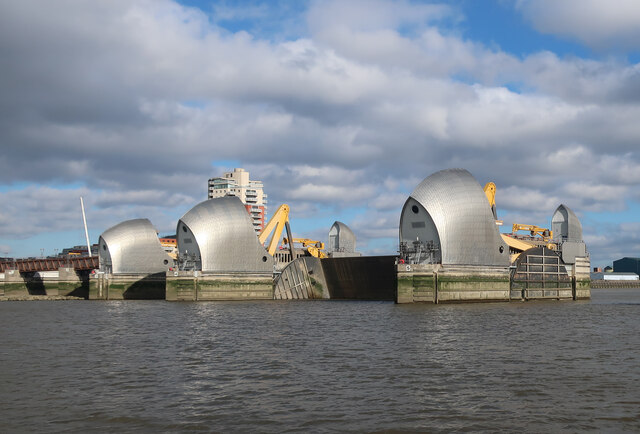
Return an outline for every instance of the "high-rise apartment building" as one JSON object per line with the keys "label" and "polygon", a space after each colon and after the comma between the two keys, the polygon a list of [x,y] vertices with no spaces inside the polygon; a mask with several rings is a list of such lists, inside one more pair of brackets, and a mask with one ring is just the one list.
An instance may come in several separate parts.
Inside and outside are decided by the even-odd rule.
{"label": "high-rise apartment building", "polygon": [[249,173],[241,168],[236,168],[231,172],[225,172],[222,177],[217,177],[209,179],[208,184],[208,199],[226,196],[237,196],[242,201],[253,220],[254,229],[259,232],[264,228],[267,210],[267,195],[263,193],[263,185],[261,181],[249,180]]}

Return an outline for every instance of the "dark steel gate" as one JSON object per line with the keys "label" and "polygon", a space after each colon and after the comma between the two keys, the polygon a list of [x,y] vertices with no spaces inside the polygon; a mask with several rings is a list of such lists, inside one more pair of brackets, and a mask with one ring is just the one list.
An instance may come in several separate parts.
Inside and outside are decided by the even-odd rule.
{"label": "dark steel gate", "polygon": [[529,249],[522,253],[516,261],[511,281],[511,299],[554,299],[573,298],[572,280],[567,271],[566,266],[557,252],[541,246]]}

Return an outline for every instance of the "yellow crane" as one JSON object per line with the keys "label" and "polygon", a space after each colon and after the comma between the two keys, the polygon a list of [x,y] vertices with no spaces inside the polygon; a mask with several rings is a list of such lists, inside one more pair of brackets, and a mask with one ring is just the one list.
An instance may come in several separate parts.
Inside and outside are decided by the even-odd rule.
{"label": "yellow crane", "polygon": [[[274,255],[284,228],[286,229],[288,237],[291,238],[291,232],[289,224],[289,217],[290,207],[286,204],[282,204],[270,219],[258,236],[260,242],[263,246],[273,231],[273,234],[267,246],[265,246],[270,255]],[[293,252],[293,246],[289,246],[291,247],[292,258],[296,258]]]}
{"label": "yellow crane", "polygon": [[[293,238],[291,242],[302,244],[302,245],[310,255],[319,258],[326,258],[327,256],[324,250],[324,243],[317,240],[313,240],[305,238]],[[283,238],[283,244],[289,244],[288,238]]]}
{"label": "yellow crane", "polygon": [[498,220],[497,216],[497,212],[495,199],[496,191],[496,186],[494,182],[487,182],[483,189],[488,200],[490,205],[490,207],[497,225],[503,225],[503,220]]}
{"label": "yellow crane", "polygon": [[550,242],[553,237],[553,232],[547,228],[542,228],[534,225],[514,223],[512,227],[512,232],[514,233],[520,231],[529,231],[532,237],[536,236],[540,236],[542,240],[546,242]]}
{"label": "yellow crane", "polygon": [[[293,238],[291,232],[289,221],[289,216],[290,208],[287,204],[283,204],[275,212],[258,236],[260,242],[264,245],[269,238],[269,243],[265,246],[270,255],[274,255],[278,245],[282,233],[286,228],[287,237],[283,239],[283,243],[288,244],[291,253],[291,257],[295,259],[295,249],[293,243],[300,243],[311,256],[322,258],[327,257],[324,251],[324,243],[319,241],[302,238]],[[287,241],[292,239],[292,244]]]}
{"label": "yellow crane", "polygon": [[[553,233],[551,230],[533,225],[529,225],[514,223],[512,227],[512,233],[522,230],[530,231],[532,237],[538,235],[547,243],[547,247],[553,250],[557,248],[556,244],[552,243]],[[536,242],[514,238],[510,235],[501,233],[501,237],[505,243],[509,246],[511,252],[510,257],[512,264],[521,252],[537,245]],[[483,189],[488,200],[497,225],[503,225],[503,220],[497,220],[497,215],[495,198],[496,194],[496,186],[494,182],[487,182]]]}

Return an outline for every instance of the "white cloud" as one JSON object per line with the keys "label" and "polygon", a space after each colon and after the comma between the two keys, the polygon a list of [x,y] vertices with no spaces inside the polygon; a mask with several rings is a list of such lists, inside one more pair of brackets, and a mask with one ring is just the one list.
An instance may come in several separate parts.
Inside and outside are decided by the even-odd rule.
{"label": "white cloud", "polygon": [[601,49],[619,46],[636,49],[640,48],[640,9],[636,0],[611,0],[607,1],[595,0],[517,0],[517,6],[539,31],[566,36],[576,39],[596,49]]}
{"label": "white cloud", "polygon": [[343,186],[327,185],[321,185],[306,183],[294,188],[288,195],[293,199],[307,201],[331,203],[340,203],[361,204],[372,197],[375,192],[375,188],[369,185],[365,185],[356,187],[344,185]]}
{"label": "white cloud", "polygon": [[614,260],[627,256],[636,257],[640,256],[640,223],[636,222],[629,222],[618,224],[607,224],[583,225],[584,238],[591,255],[591,260],[592,266],[611,266]]}
{"label": "white cloud", "polygon": [[414,4],[401,0],[392,2],[381,0],[353,0],[347,3],[335,0],[316,1],[309,13],[309,27],[314,31],[320,31],[329,27],[341,28],[359,32],[366,32],[396,28],[401,25],[415,24],[421,26],[427,23],[439,20],[454,15],[455,11],[445,4]]}
{"label": "white cloud", "polygon": [[407,199],[408,195],[400,192],[386,191],[381,189],[376,198],[372,200],[370,205],[373,209],[380,210],[392,210],[397,212],[402,209],[402,207]]}
{"label": "white cloud", "polygon": [[496,198],[496,203],[498,207],[510,210],[516,210],[521,212],[532,211],[539,211],[546,210],[548,214],[560,204],[561,200],[557,197],[550,195],[546,192],[521,187],[511,186],[503,189],[497,189]]}
{"label": "white cloud", "polygon": [[[640,67],[616,62],[562,58],[548,51],[523,58],[462,38],[439,24],[456,22],[459,14],[449,6],[403,2],[314,2],[306,14],[309,31],[303,37],[266,39],[244,31],[233,33],[219,27],[220,20],[237,17],[240,10],[219,10],[211,21],[203,12],[168,1],[97,1],[85,2],[3,2],[0,8],[0,85],[4,91],[0,104],[0,184],[8,187],[0,196],[7,205],[0,213],[4,228],[22,222],[20,229],[0,231],[1,240],[75,227],[76,213],[57,209],[56,201],[72,210],[79,194],[85,195],[97,226],[104,229],[127,218],[148,217],[162,232],[171,231],[178,216],[206,197],[206,180],[212,175],[212,161],[237,160],[257,178],[264,181],[271,211],[286,201],[300,218],[341,212],[350,207],[367,209],[353,224],[371,247],[383,245],[377,238],[396,237],[400,206],[418,183],[434,171],[450,167],[465,167],[482,183],[491,180],[498,184],[498,209],[520,218],[546,216],[564,201],[575,210],[620,209],[639,182],[640,157],[636,149],[640,138]],[[86,186],[82,188],[32,187],[18,191],[9,186],[20,182],[31,184]],[[248,15],[264,13],[259,7]],[[50,225],[47,212],[56,218]]]}

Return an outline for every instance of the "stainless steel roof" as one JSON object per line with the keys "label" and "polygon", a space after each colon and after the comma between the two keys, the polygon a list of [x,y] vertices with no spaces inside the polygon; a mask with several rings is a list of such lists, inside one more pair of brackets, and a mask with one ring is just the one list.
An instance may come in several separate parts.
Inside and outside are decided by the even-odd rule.
{"label": "stainless steel roof", "polygon": [[155,273],[165,271],[173,265],[173,259],[163,250],[154,227],[148,219],[135,219],[122,222],[106,230],[99,238],[99,261],[101,270],[116,273]]}
{"label": "stainless steel roof", "polygon": [[329,241],[327,250],[331,252],[335,251],[353,253],[356,249],[356,239],[355,235],[347,225],[336,220],[330,229],[329,234]]}
{"label": "stainless steel roof", "polygon": [[563,204],[561,204],[554,213],[552,219],[552,231],[555,240],[564,241],[574,241],[578,242],[583,241],[582,228],[581,224],[578,218],[570,208]]}
{"label": "stainless steel roof", "polygon": [[239,198],[234,196],[228,196],[219,198],[209,199],[196,205],[179,220],[177,227],[177,241],[179,254],[183,257],[187,252],[198,254],[201,271],[208,272],[273,272],[274,259],[260,243],[249,214]]}
{"label": "stainless steel roof", "polygon": [[439,255],[442,264],[455,265],[509,266],[509,249],[502,240],[486,196],[481,186],[466,169],[447,169],[433,174],[423,180],[411,194],[402,211],[400,229],[400,241],[410,244],[416,241],[416,235],[424,234],[422,241],[433,241],[440,249]]}

